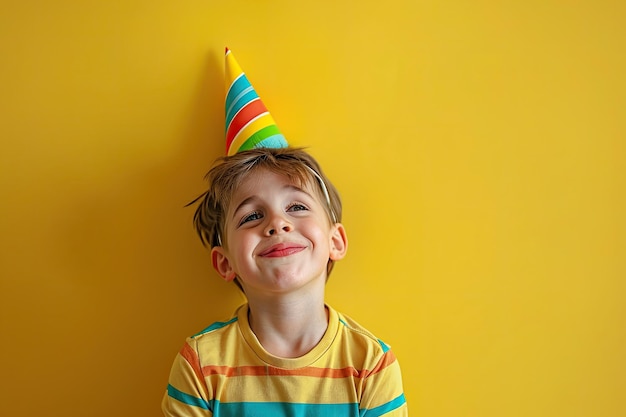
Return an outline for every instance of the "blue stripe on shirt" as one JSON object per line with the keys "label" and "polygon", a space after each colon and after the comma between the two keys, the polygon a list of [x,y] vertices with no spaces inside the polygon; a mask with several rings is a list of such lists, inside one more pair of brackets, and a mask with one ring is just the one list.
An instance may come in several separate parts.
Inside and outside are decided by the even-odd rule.
{"label": "blue stripe on shirt", "polygon": [[287,416],[292,417],[315,417],[322,416],[326,417],[341,416],[353,416],[355,417],[359,415],[358,404],[354,403],[334,404],[310,404],[298,403],[276,402],[243,402],[221,403],[215,400],[213,413],[214,417],[226,417],[255,416],[264,417],[268,416],[275,417]]}
{"label": "blue stripe on shirt", "polygon": [[239,317],[235,317],[226,322],[216,322],[212,324],[203,330],[196,334],[190,337],[192,337],[193,338],[212,331],[222,328],[237,321]]}
{"label": "blue stripe on shirt", "polygon": [[226,417],[247,415],[254,416],[269,416],[278,417],[282,416],[299,417],[312,417],[323,416],[328,417],[339,416],[379,417],[404,405],[406,401],[403,394],[380,406],[370,409],[359,409],[357,403],[330,404],[312,404],[277,402],[240,402],[224,403],[215,400],[211,400],[212,406],[205,400],[183,392],[168,384],[167,392],[169,396],[185,404],[211,411],[215,417]]}
{"label": "blue stripe on shirt", "polygon": [[390,347],[381,340],[379,338],[378,341],[383,350],[383,353],[387,353],[390,349]]}
{"label": "blue stripe on shirt", "polygon": [[390,401],[380,406],[370,409],[360,409],[359,412],[360,417],[379,417],[400,407],[406,403],[406,400],[404,394],[401,395]]}
{"label": "blue stripe on shirt", "polygon": [[168,384],[167,391],[169,396],[179,401],[192,406],[199,407],[206,410],[211,410],[210,406],[209,406],[208,402],[201,398],[198,398],[191,395],[183,392]]}

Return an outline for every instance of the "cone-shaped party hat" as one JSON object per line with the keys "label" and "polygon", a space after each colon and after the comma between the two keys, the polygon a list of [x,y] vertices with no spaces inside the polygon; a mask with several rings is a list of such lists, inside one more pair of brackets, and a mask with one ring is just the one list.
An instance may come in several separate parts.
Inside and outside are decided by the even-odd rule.
{"label": "cone-shaped party hat", "polygon": [[277,126],[274,120],[254,89],[230,50],[226,47],[225,54],[225,80],[226,84],[225,117],[226,155],[231,156],[241,151],[256,148],[281,148],[289,145]]}

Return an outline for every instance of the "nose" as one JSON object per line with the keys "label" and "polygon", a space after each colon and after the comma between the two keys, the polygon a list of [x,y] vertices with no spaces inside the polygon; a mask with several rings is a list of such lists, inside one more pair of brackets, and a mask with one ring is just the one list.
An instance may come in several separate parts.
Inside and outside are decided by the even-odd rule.
{"label": "nose", "polygon": [[265,236],[272,236],[278,233],[289,232],[293,230],[293,224],[282,214],[275,213],[268,216],[268,221],[265,230]]}

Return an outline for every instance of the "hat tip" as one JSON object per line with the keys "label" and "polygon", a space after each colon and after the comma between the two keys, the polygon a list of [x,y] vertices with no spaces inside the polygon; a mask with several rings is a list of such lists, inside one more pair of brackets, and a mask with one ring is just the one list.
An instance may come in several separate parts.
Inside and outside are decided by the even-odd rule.
{"label": "hat tip", "polygon": [[230,51],[228,47],[225,47],[225,54],[228,54]]}

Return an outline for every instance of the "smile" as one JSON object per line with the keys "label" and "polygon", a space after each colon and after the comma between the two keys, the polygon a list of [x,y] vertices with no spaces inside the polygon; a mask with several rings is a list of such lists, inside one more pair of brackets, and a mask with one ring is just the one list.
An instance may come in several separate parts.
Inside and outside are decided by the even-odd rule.
{"label": "smile", "polygon": [[287,256],[303,251],[306,247],[294,244],[286,244],[282,243],[274,245],[260,253],[259,256],[264,257],[272,258],[277,257],[283,257]]}

